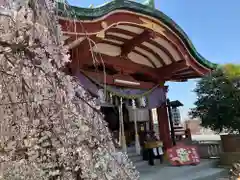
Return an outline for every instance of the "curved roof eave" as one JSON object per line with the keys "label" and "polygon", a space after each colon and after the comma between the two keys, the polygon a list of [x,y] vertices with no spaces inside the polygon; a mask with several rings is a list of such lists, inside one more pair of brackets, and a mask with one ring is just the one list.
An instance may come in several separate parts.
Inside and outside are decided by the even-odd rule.
{"label": "curved roof eave", "polygon": [[194,58],[202,65],[210,69],[215,69],[219,66],[218,65],[207,60],[202,56],[198,53],[191,41],[183,30],[169,17],[162,12],[156,9],[154,9],[148,6],[135,2],[127,0],[121,1],[116,0],[105,4],[102,6],[95,8],[86,8],[67,5],[63,3],[58,3],[58,12],[60,16],[73,18],[81,20],[92,20],[103,16],[115,10],[127,10],[146,15],[153,17],[157,19],[158,19],[164,23],[176,33],[178,34],[185,44]]}

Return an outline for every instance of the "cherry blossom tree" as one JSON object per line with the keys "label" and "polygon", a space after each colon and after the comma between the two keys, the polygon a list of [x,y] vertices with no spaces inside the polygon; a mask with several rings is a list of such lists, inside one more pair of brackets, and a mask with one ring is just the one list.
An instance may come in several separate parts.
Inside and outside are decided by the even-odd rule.
{"label": "cherry blossom tree", "polygon": [[77,180],[85,179],[112,180],[135,180],[139,178],[138,173],[125,155],[116,151],[112,142],[112,138],[95,101],[82,87],[77,80],[61,71],[69,59],[67,50],[64,46],[60,28],[57,22],[57,16],[55,16],[55,4],[50,0],[0,0],[0,96],[0,116],[1,120],[0,135],[0,149],[1,175],[0,179],[9,180]]}

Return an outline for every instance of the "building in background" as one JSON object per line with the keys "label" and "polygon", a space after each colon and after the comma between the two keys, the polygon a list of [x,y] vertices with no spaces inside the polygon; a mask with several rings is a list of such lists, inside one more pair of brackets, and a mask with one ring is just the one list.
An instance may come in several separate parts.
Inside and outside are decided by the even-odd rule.
{"label": "building in background", "polygon": [[178,107],[173,107],[171,111],[172,115],[173,124],[175,136],[177,140],[181,140],[183,138],[181,137],[185,135],[185,129],[182,125],[181,118],[180,109],[179,111]]}
{"label": "building in background", "polygon": [[[181,116],[180,111],[176,106],[176,108],[172,108],[172,118],[173,122],[174,130],[176,137],[176,139],[180,139],[179,136],[183,136],[185,133],[185,129],[181,120]],[[159,135],[159,127],[157,117],[157,113],[156,109],[153,109],[152,111],[152,115],[154,127],[154,132],[155,130],[156,135]]]}
{"label": "building in background", "polygon": [[194,135],[212,135],[216,134],[215,132],[207,128],[202,127],[201,124],[201,120],[197,119],[190,119],[192,120],[188,120],[183,123],[184,127],[185,128],[189,128],[191,130],[191,134]]}

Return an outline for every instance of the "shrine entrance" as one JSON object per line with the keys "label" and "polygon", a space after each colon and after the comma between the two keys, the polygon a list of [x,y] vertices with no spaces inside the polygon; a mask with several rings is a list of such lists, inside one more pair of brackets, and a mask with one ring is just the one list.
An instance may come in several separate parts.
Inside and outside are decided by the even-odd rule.
{"label": "shrine entrance", "polygon": [[[58,3],[58,9],[59,21],[65,41],[65,46],[69,49],[71,61],[66,68],[66,72],[77,78],[82,86],[94,96],[100,99],[100,106],[104,107],[103,103],[111,104],[113,112],[108,108],[102,108],[103,113],[108,115],[106,117],[110,128],[115,131],[119,130],[118,137],[123,150],[126,151],[127,144],[131,144],[134,130],[134,139],[137,153],[140,154],[140,140],[142,135],[140,130],[144,129],[146,122],[150,120],[149,114],[149,110],[156,108],[160,140],[163,142],[163,146],[167,149],[171,148],[173,145],[170,135],[167,104],[166,102],[168,87],[164,84],[169,81],[176,81],[181,82],[189,79],[198,78],[211,72],[216,66],[202,57],[193,46],[190,40],[180,27],[170,18],[155,8],[153,2],[148,5],[139,3],[132,1],[111,1],[96,9],[92,8],[75,7],[61,2]],[[128,118],[125,112],[125,107],[128,111]]]}
{"label": "shrine entrance", "polygon": [[[106,102],[105,105],[101,107],[101,111],[104,115],[104,120],[107,122],[109,130],[112,134],[115,142],[119,143],[119,146],[123,145],[122,144],[121,140],[122,136],[125,136],[126,146],[127,147],[129,147],[135,145],[136,141],[135,135],[138,134],[140,146],[143,147],[145,138],[146,136],[146,132],[149,131],[149,124],[148,111],[147,109],[143,110],[136,109],[136,113],[137,123],[136,121],[137,129],[137,134],[135,131],[134,116],[133,112],[130,107],[128,107],[124,102],[122,106],[123,122],[123,126],[121,125],[119,108],[118,106],[108,105],[106,107]],[[142,116],[141,113],[145,113],[145,116]],[[121,128],[124,128],[124,132],[122,132]]]}

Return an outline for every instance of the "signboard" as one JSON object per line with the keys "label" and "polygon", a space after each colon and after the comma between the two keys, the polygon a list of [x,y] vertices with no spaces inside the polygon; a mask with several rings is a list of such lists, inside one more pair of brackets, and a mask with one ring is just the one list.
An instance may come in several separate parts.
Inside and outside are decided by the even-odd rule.
{"label": "signboard", "polygon": [[172,148],[167,150],[167,155],[170,162],[173,166],[190,165],[196,165],[200,163],[200,158],[198,154],[197,149],[195,146],[178,145]]}
{"label": "signboard", "polygon": [[172,117],[174,125],[175,126],[179,126],[181,123],[181,119],[180,112],[178,108],[172,108]]}

